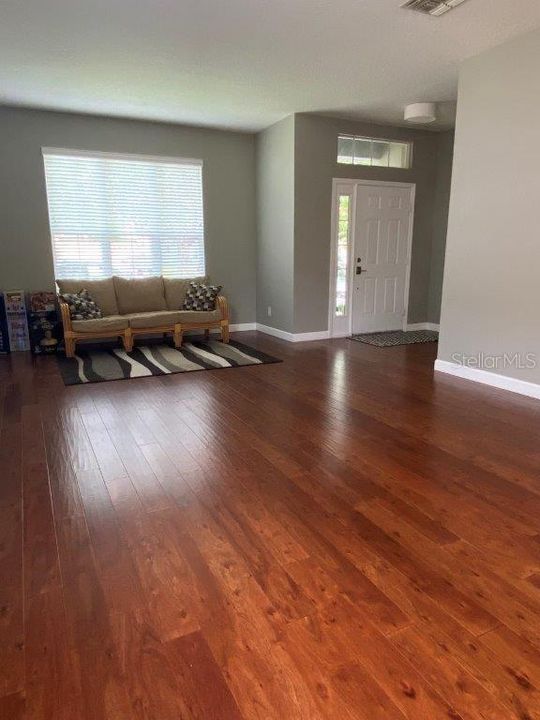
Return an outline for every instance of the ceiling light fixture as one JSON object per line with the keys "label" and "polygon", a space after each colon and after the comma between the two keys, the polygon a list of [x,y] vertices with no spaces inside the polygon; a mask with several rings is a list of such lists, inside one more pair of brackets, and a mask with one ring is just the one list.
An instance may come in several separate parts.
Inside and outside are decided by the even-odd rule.
{"label": "ceiling light fixture", "polygon": [[434,102],[425,102],[421,103],[416,103],[406,106],[404,114],[404,118],[407,122],[415,124],[427,124],[435,122],[437,118],[436,105]]}

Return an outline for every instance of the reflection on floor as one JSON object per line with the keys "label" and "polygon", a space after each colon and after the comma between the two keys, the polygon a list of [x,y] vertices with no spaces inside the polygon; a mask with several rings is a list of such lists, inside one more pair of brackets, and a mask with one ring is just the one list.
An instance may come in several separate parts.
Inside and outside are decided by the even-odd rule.
{"label": "reflection on floor", "polygon": [[256,333],[242,333],[236,338],[285,361],[280,364],[64,388],[53,358],[0,358],[1,582],[0,591],[0,718],[55,720],[187,720],[356,720],[540,718],[540,591],[538,403],[446,376],[432,377],[436,344],[380,349],[346,340],[293,345]]}

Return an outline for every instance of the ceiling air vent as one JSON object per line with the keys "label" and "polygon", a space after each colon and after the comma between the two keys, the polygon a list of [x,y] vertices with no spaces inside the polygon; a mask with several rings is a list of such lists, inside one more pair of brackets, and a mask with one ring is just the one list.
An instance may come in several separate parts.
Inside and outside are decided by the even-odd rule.
{"label": "ceiling air vent", "polygon": [[466,0],[409,0],[401,6],[404,8],[415,10],[415,11],[434,16],[440,16],[451,10],[464,2]]}

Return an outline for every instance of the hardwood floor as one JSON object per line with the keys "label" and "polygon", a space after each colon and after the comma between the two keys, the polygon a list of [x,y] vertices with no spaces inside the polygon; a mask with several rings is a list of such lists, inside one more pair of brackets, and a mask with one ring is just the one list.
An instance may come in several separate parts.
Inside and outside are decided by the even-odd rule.
{"label": "hardwood floor", "polygon": [[282,364],[64,388],[53,358],[0,358],[0,719],[7,720],[505,720],[540,720],[540,403],[445,376],[432,377],[435,344],[381,349],[346,340],[292,345],[264,335],[243,332],[241,340],[284,359]]}

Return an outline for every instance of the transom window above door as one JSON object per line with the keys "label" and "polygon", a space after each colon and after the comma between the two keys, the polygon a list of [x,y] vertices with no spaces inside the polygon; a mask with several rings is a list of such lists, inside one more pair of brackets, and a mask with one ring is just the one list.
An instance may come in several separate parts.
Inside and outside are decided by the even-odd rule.
{"label": "transom window above door", "polygon": [[74,151],[44,148],[43,152],[51,234],[56,278],[97,279],[118,275],[125,277],[141,277],[157,275],[172,277],[192,277],[205,275],[202,161],[196,160]]}
{"label": "transom window above door", "polygon": [[338,143],[337,162],[343,164],[404,169],[409,169],[412,164],[412,142],[385,140],[374,138],[344,135],[338,135]]}

